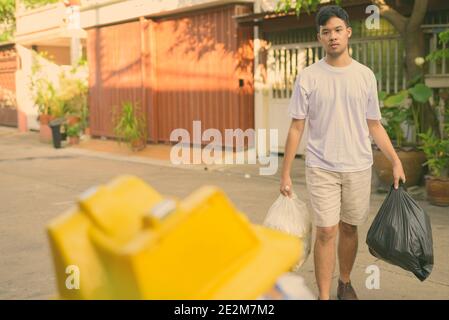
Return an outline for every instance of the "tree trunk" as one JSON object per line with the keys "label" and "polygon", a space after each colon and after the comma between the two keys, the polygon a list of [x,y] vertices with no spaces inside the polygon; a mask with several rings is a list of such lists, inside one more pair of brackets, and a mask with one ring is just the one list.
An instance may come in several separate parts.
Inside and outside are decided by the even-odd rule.
{"label": "tree trunk", "polygon": [[406,28],[405,32],[401,35],[404,37],[404,49],[406,54],[405,59],[406,75],[406,79],[409,80],[421,73],[423,73],[422,67],[416,66],[415,59],[418,57],[425,57],[425,39],[423,31],[420,28],[412,30]]}
{"label": "tree trunk", "polygon": [[390,22],[401,35],[404,40],[404,48],[406,55],[405,68],[406,66],[406,76],[407,80],[411,79],[418,73],[422,71],[420,67],[416,66],[415,61],[415,57],[424,57],[425,54],[424,45],[425,38],[421,28],[421,25],[424,20],[428,5],[428,0],[414,0],[412,13],[410,17],[406,17],[387,4],[386,0],[372,0],[372,3],[379,7],[381,16]]}

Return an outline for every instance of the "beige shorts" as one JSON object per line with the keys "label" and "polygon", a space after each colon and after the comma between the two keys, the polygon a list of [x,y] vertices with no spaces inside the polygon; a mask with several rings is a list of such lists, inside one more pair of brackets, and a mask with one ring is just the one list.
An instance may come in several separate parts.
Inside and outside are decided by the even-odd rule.
{"label": "beige shorts", "polygon": [[351,225],[360,225],[366,222],[368,217],[370,200],[371,186],[371,168],[361,171],[353,172],[335,172],[316,167],[310,167],[306,166],[306,182],[313,213],[315,225],[319,227],[329,227],[338,224],[340,220]]}

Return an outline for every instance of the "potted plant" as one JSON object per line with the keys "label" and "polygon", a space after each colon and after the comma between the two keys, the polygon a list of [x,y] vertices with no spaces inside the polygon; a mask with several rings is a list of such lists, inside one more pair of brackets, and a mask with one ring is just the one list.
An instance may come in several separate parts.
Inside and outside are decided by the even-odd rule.
{"label": "potted plant", "polygon": [[35,103],[38,108],[39,118],[40,124],[41,140],[46,141],[51,141],[51,131],[48,125],[49,122],[56,118],[65,118],[65,122],[69,127],[81,122],[80,132],[84,130],[87,126],[88,109],[87,104],[88,87],[87,78],[87,65],[85,60],[81,59],[78,64],[69,70],[65,70],[61,72],[57,81],[51,82],[43,67],[44,59],[49,55],[45,53],[40,53],[33,56],[32,71],[30,81],[30,87]]}
{"label": "potted plant", "polygon": [[134,151],[138,151],[144,149],[146,145],[146,130],[145,119],[140,111],[138,107],[131,102],[125,102],[122,106],[120,112],[114,112],[113,116],[115,125],[114,132],[117,138],[119,143],[123,141]]}
{"label": "potted plant", "polygon": [[427,160],[425,164],[429,166],[430,174],[425,176],[427,196],[430,203],[439,206],[449,206],[449,124],[446,124],[444,136],[442,138],[438,138],[430,128],[426,133],[424,133],[419,135],[423,142],[421,148],[425,153]]}
{"label": "potted plant", "polygon": [[[432,90],[420,82],[420,77],[414,80],[415,83],[406,90],[403,90],[396,94],[388,96],[384,93],[380,93],[379,97],[382,102],[381,112],[385,122],[385,128],[394,145],[396,151],[402,163],[407,178],[406,187],[414,186],[419,184],[424,174],[423,164],[426,160],[425,154],[420,150],[419,146],[420,142],[418,138],[424,127],[422,114],[424,105],[432,95]],[[381,182],[387,185],[391,184],[393,180],[392,168],[391,164],[381,151],[374,147],[373,153],[374,163],[374,168]],[[407,126],[408,132],[411,131],[411,141],[407,140],[404,134],[403,126]]]}
{"label": "potted plant", "polygon": [[87,80],[83,77],[77,77],[76,75],[78,66],[73,69],[68,75],[64,72],[60,74],[59,81],[59,85],[60,87],[58,97],[64,102],[65,108],[65,114],[66,120],[69,125],[75,124],[81,122],[84,126],[88,126],[85,123],[87,116],[87,103],[88,87]]}
{"label": "potted plant", "polygon": [[49,126],[49,122],[55,119],[57,115],[53,114],[54,112],[59,113],[61,109],[60,101],[57,98],[57,94],[55,86],[48,78],[48,77],[43,70],[40,60],[46,57],[47,53],[41,53],[33,55],[33,60],[30,79],[30,89],[35,104],[38,108],[38,117],[40,124],[40,139],[44,142],[50,142],[52,139],[52,132]]}
{"label": "potted plant", "polygon": [[66,134],[69,140],[68,141],[70,145],[80,144],[79,143],[79,139],[81,131],[81,127],[79,123],[75,123],[77,124],[68,125],[67,127]]}
{"label": "potted plant", "polygon": [[42,141],[51,141],[51,131],[48,125],[54,118],[51,114],[50,104],[52,100],[55,96],[55,90],[52,84],[46,79],[39,79],[36,83],[35,102],[38,107],[38,114],[40,126],[40,136]]}

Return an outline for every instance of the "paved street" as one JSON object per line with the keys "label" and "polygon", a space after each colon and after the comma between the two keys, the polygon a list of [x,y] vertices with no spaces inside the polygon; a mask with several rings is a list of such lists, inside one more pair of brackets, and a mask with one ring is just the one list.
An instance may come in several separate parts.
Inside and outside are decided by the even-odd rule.
{"label": "paved street", "polygon": [[[206,170],[201,166],[177,168],[165,161],[121,156],[85,150],[80,148],[53,149],[50,145],[40,143],[36,133],[18,133],[13,129],[0,127],[0,299],[47,299],[57,296],[56,287],[48,243],[44,229],[48,222],[72,206],[76,196],[91,186],[106,182],[120,174],[130,174],[138,176],[162,193],[182,198],[200,186],[207,184],[217,185],[224,190],[234,204],[255,223],[261,223],[268,209],[278,195],[278,174],[274,176],[259,176],[257,165],[212,166]],[[435,265],[431,276],[422,283],[410,273],[376,259],[370,255],[365,244],[366,233],[385,196],[373,192],[372,196],[369,222],[359,230],[359,252],[353,274],[352,281],[361,299],[449,299],[449,208],[433,207],[425,201],[420,201],[420,205],[429,213],[432,222],[434,243]],[[294,187],[299,196],[307,201],[303,169],[304,161],[296,158],[294,165]],[[366,268],[374,264],[380,268],[380,290],[370,290],[365,287]],[[312,255],[298,273],[306,279],[308,286],[316,293],[316,288],[313,271],[313,259]],[[337,275],[337,269],[334,276],[334,298]]]}

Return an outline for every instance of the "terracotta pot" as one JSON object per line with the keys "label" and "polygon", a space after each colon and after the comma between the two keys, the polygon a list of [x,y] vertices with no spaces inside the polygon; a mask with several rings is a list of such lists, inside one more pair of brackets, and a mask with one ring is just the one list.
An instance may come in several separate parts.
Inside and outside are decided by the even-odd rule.
{"label": "terracotta pot", "polygon": [[431,176],[425,176],[427,197],[430,204],[438,206],[449,206],[449,178],[439,178]]}
{"label": "terracotta pot", "polygon": [[49,124],[49,122],[55,119],[55,117],[51,115],[45,114],[41,114],[40,116],[39,114],[40,127],[40,131],[39,129],[40,135],[40,141],[43,142],[48,143],[52,141],[52,133],[51,129],[48,124]]}
{"label": "terracotta pot", "polygon": [[80,140],[81,139],[77,136],[72,136],[68,137],[69,139],[69,144],[72,145],[79,144]]}
{"label": "terracotta pot", "polygon": [[[424,152],[419,150],[412,150],[408,151],[402,150],[396,150],[397,154],[401,161],[404,171],[406,177],[406,181],[405,186],[408,187],[418,185],[423,177],[424,171],[423,165],[426,160]],[[393,175],[392,166],[390,162],[381,151],[377,149],[373,149],[374,168],[381,182],[386,185],[391,185],[393,182]]]}
{"label": "terracotta pot", "polygon": [[18,110],[18,128],[20,132],[28,132],[28,121],[27,114],[24,112],[20,110]]}
{"label": "terracotta pot", "polygon": [[132,151],[138,151],[143,150],[146,146],[146,141],[142,139],[138,139],[131,142],[131,145]]}

